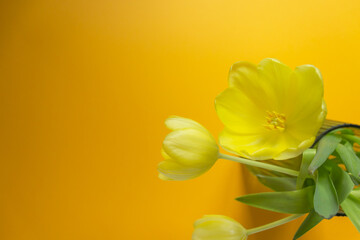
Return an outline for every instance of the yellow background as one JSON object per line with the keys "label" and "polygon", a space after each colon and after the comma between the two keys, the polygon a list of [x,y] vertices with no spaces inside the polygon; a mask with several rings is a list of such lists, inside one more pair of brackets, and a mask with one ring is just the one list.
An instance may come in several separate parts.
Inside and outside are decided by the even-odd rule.
{"label": "yellow background", "polygon": [[[174,114],[191,118],[204,124],[216,137],[223,127],[215,114],[213,100],[226,87],[228,69],[234,61],[245,60],[257,63],[265,57],[274,57],[293,67],[303,64],[313,64],[321,70],[325,83],[325,96],[328,106],[328,118],[356,123],[360,123],[359,99],[360,31],[360,2],[356,0],[334,1],[290,0],[162,0],[122,1],[38,0],[34,1],[0,1],[0,239],[9,240],[149,239],[160,240],[182,240],[191,238],[192,223],[204,214],[224,214],[239,220],[245,227],[255,227],[283,216],[251,208],[233,200],[239,195],[266,190],[238,164],[221,160],[208,173],[197,179],[184,182],[164,182],[157,179],[156,165],[161,159],[159,152],[162,140],[168,132],[163,125],[164,118]],[[359,239],[360,235],[346,218],[335,218],[330,221],[324,221],[302,239]],[[296,222],[250,237],[250,239],[291,239],[301,221]]]}

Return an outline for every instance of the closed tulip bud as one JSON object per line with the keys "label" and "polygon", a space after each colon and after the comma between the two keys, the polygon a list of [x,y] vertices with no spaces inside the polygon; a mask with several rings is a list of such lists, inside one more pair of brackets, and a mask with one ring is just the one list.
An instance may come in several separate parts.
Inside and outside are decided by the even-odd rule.
{"label": "closed tulip bud", "polygon": [[246,240],[248,235],[247,234],[247,230],[239,223],[233,219],[225,216],[219,215],[205,215],[204,217],[198,220],[194,224],[194,231],[192,236],[192,240]]}
{"label": "closed tulip bud", "polygon": [[199,176],[207,171],[211,168],[218,158],[219,152],[218,146],[215,140],[209,132],[200,124],[192,120],[180,117],[174,116],[169,118],[165,122],[165,124],[172,132],[168,134],[163,142],[162,151],[161,151],[164,161],[160,162],[158,166],[159,178],[163,180],[188,180]]}

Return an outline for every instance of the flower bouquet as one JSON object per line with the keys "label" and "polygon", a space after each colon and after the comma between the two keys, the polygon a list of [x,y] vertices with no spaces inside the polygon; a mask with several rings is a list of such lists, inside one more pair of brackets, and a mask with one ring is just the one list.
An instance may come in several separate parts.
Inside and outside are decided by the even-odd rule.
{"label": "flower bouquet", "polygon": [[219,137],[219,143],[224,150],[228,151],[231,155],[220,153],[216,140],[212,136],[203,126],[192,120],[174,116],[167,119],[164,124],[173,132],[168,134],[163,142],[161,153],[164,159],[158,166],[159,178],[163,180],[187,180],[200,176],[210,169],[218,159],[225,159],[246,165],[259,181],[274,191],[240,196],[236,200],[251,206],[271,211],[290,214],[289,216],[271,223],[251,229],[245,229],[242,225],[231,218],[219,215],[206,215],[194,223],[193,240],[206,240],[210,239],[225,240],[244,240],[250,235],[284,224],[306,214],[308,215],[292,238],[296,240],[324,219],[330,219],[337,215],[347,216],[360,232],[360,188],[356,188],[360,183],[360,139],[357,125],[325,120],[327,111],[323,95],[323,81],[319,70],[311,65],[302,65],[292,69],[275,59],[264,59],[257,66],[247,62],[237,62],[231,68],[229,74],[229,87],[216,97],[215,103],[217,114],[225,127]]}

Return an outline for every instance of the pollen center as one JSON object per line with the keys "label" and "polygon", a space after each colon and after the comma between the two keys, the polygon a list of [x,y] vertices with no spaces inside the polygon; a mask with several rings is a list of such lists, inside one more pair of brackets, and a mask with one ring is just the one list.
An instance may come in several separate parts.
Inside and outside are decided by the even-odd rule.
{"label": "pollen center", "polygon": [[284,114],[278,113],[275,111],[267,111],[266,114],[267,114],[266,119],[266,124],[264,124],[264,127],[267,129],[272,130],[276,130],[281,131],[281,132],[285,130],[285,124],[286,118]]}

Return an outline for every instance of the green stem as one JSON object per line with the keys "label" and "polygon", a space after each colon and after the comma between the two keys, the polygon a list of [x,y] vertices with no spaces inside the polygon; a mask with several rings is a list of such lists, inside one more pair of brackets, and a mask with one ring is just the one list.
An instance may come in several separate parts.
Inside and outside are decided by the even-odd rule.
{"label": "green stem", "polygon": [[247,234],[249,235],[253,234],[270,229],[284,224],[296,219],[302,216],[304,214],[295,214],[297,215],[292,215],[288,217],[284,218],[262,226],[250,229],[247,230]]}
{"label": "green stem", "polygon": [[299,174],[299,172],[295,170],[290,169],[281,167],[266,163],[254,160],[251,160],[243,158],[232,156],[220,153],[219,154],[219,158],[220,158],[237,162],[251,166],[261,168],[278,172],[286,174],[293,176],[298,176]]}

